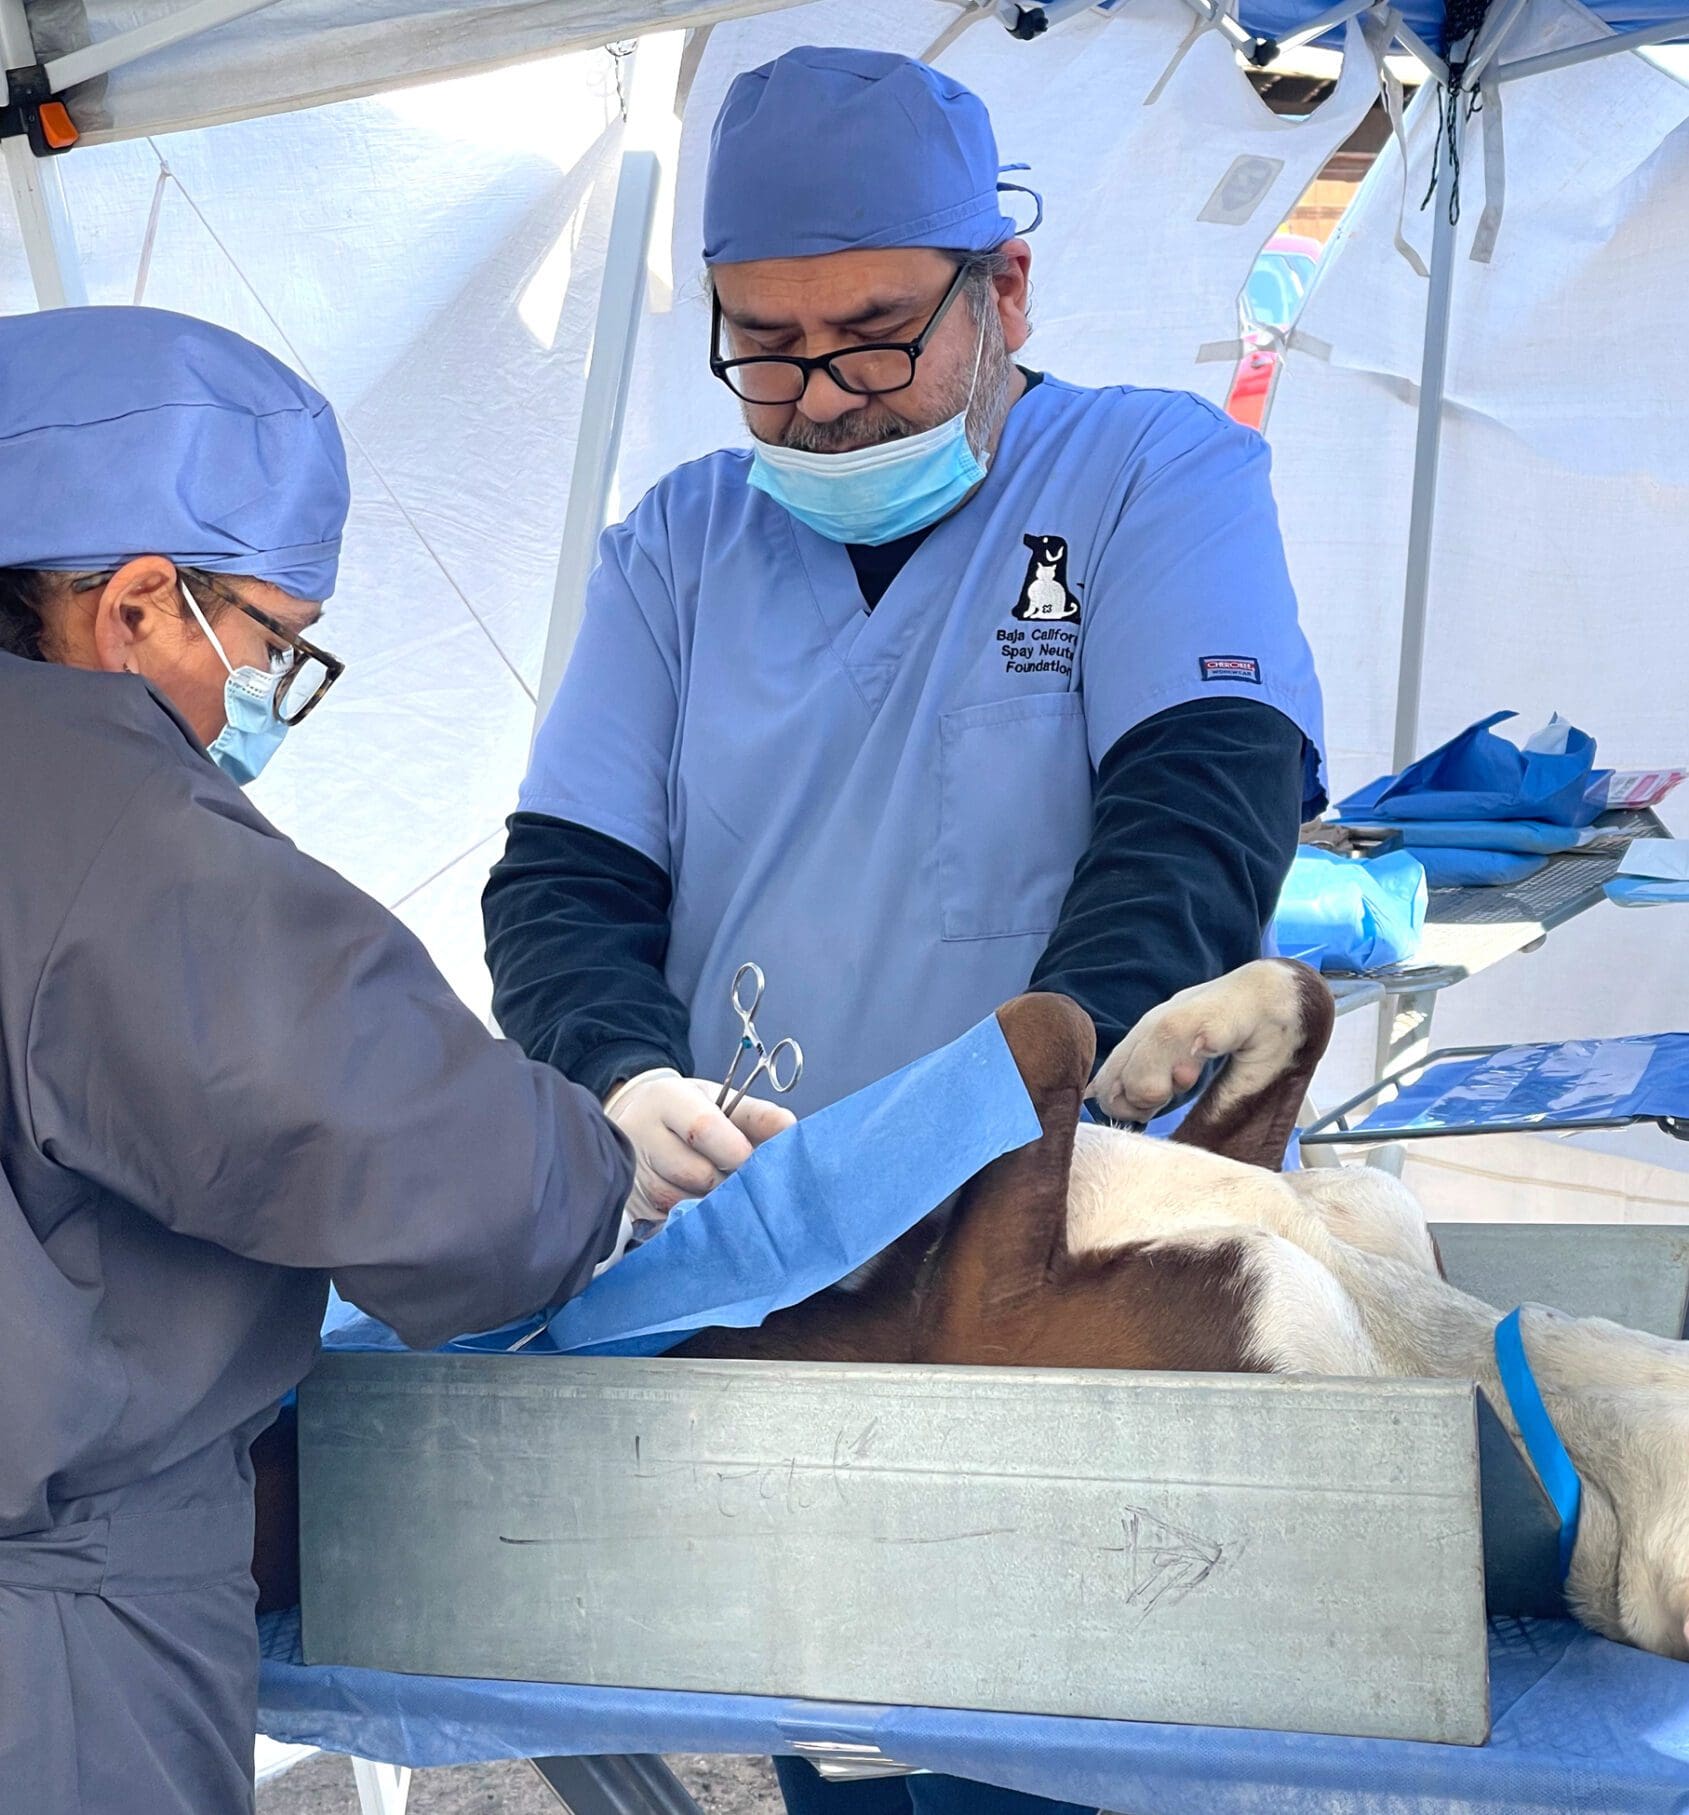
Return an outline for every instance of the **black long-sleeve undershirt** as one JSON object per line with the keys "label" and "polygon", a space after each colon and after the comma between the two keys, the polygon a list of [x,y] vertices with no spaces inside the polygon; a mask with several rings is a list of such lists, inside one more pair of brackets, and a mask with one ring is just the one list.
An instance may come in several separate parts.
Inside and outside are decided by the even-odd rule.
{"label": "black long-sleeve undershirt", "polygon": [[[1105,1054],[1144,1012],[1177,991],[1254,958],[1295,850],[1304,801],[1305,741],[1292,721],[1264,703],[1226,696],[1173,706],[1124,734],[1107,753],[1094,782],[1092,834],[1030,985],[1071,995],[1092,1015]],[[664,980],[672,883],[658,864],[601,832],[543,815],[518,812],[482,900],[498,1023],[531,1057],[547,1061],[601,1097],[619,1079],[662,1064],[691,1074],[687,1013]]]}
{"label": "black long-sleeve undershirt", "polygon": [[642,853],[593,829],[544,815],[519,812],[509,819],[507,845],[483,892],[483,918],[497,1023],[533,1059],[545,1061],[602,1098],[617,1081],[663,1065],[690,1076],[689,1013],[668,987],[664,974],[673,886],[666,872]]}
{"label": "black long-sleeve undershirt", "polygon": [[1067,894],[1055,929],[1030,979],[1031,987],[1067,994],[1089,1011],[1098,1027],[1098,1057],[1106,1055],[1143,1014],[1183,988],[1225,973],[1261,955],[1261,941],[1297,847],[1306,783],[1303,735],[1291,720],[1264,703],[1230,697],[1173,706],[1132,729],[1111,748],[1096,779],[1092,835]]}

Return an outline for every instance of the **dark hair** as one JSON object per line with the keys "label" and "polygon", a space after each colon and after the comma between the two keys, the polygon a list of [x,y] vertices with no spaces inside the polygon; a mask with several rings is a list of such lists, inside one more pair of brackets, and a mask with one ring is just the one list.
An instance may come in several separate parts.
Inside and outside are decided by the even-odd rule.
{"label": "dark hair", "polygon": [[49,575],[26,569],[0,569],[0,652],[30,660],[47,660],[43,645],[46,628],[43,609],[49,586]]}
{"label": "dark hair", "polygon": [[[100,573],[64,574],[22,568],[0,568],[0,653],[37,661],[49,661],[46,643],[48,628],[47,607],[56,585],[68,585],[74,590],[85,590],[109,576]],[[180,567],[177,572],[192,588],[208,617],[215,618],[232,596],[220,578],[202,570]],[[188,615],[183,605],[181,615]]]}

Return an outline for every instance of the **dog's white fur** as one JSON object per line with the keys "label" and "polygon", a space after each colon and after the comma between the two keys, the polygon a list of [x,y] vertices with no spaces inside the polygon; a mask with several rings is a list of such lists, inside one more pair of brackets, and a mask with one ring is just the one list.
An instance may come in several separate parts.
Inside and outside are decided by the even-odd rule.
{"label": "dog's white fur", "polygon": [[[1248,1351],[1272,1372],[1474,1378],[1516,1435],[1493,1359],[1493,1332],[1502,1312],[1456,1290],[1440,1277],[1424,1215],[1404,1185],[1373,1168],[1343,1168],[1277,1175],[1203,1151],[1120,1130],[1081,1126],[1072,1169],[1068,1213],[1069,1251],[1096,1254],[1139,1243],[1197,1248],[1240,1243],[1252,1287]],[[1689,1343],[1664,1341],[1605,1322],[1531,1306],[1523,1319],[1526,1345],[1549,1412],[1584,1482],[1583,1514],[1568,1588],[1575,1610],[1595,1630],[1653,1651],[1689,1660]],[[1092,1093],[1114,1117],[1142,1121],[1195,1081],[1207,1059],[1230,1055],[1216,1086],[1223,1102],[1250,1094],[1284,1069],[1301,1038],[1301,1013],[1291,975],[1280,965],[1260,962],[1175,997],[1136,1026],[1099,1071]]]}

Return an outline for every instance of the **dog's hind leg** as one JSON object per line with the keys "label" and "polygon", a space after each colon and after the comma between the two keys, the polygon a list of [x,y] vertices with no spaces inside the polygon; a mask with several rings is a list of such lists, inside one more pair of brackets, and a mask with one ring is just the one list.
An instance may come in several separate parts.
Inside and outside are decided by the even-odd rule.
{"label": "dog's hind leg", "polygon": [[1040,1121],[1040,1138],[994,1161],[962,1188],[931,1281],[918,1306],[917,1359],[936,1362],[1012,1363],[1030,1330],[1051,1313],[1050,1283],[1067,1259],[1066,1229],[1075,1133],[1095,1051],[1095,1029],[1088,1015],[1067,997],[1029,993],[1004,1006],[997,1017]]}
{"label": "dog's hind leg", "polygon": [[691,1338],[670,1353],[723,1358],[882,1361],[942,1360],[945,1340],[957,1351],[949,1359],[984,1362],[993,1358],[979,1352],[979,1330],[1008,1328],[1014,1307],[1034,1315],[1053,1260],[1064,1257],[1067,1204],[1075,1127],[1095,1054],[1095,1030],[1087,1014],[1065,997],[1030,993],[1000,1008],[997,1020],[1040,1120],[1040,1138],[990,1164],[961,1189],[942,1229],[930,1217],[889,1249],[861,1282],[830,1290],[772,1316],[758,1329],[712,1329]]}

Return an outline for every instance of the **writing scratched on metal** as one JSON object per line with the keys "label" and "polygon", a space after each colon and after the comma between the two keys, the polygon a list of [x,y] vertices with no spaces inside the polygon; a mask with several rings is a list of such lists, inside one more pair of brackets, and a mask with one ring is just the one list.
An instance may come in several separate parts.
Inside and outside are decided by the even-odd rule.
{"label": "writing scratched on metal", "polygon": [[792,1455],[777,1462],[744,1463],[710,1458],[653,1458],[646,1453],[640,1436],[634,1438],[635,1478],[639,1480],[684,1480],[712,1496],[717,1514],[731,1520],[760,1511],[795,1514],[813,1510],[829,1493],[842,1503],[848,1499],[847,1488],[851,1472],[865,1461],[879,1430],[877,1418],[855,1431],[840,1427],[826,1462],[815,1462]]}
{"label": "writing scratched on metal", "polygon": [[[776,1462],[739,1462],[706,1457],[652,1458],[641,1435],[632,1439],[635,1480],[686,1484],[708,1496],[720,1518],[799,1516],[816,1509],[829,1494],[844,1504],[852,1471],[866,1463],[880,1428],[876,1419],[857,1429],[839,1428],[827,1460],[818,1462],[791,1455]],[[1228,1561],[1225,1544],[1187,1529],[1144,1507],[1129,1505],[1120,1510],[1121,1543],[1106,1544],[1036,1528],[1025,1532],[1029,1545],[1051,1543],[1121,1560],[1125,1575],[1122,1603],[1137,1625],[1158,1609],[1176,1605],[1214,1576]],[[898,1545],[939,1545],[1021,1535],[1023,1527],[995,1526],[945,1533],[876,1534],[875,1542]],[[581,1542],[584,1533],[524,1538],[500,1534],[503,1544],[551,1544]]]}
{"label": "writing scratched on metal", "polygon": [[[710,1496],[718,1516],[732,1521],[756,1513],[798,1515],[815,1509],[829,1492],[841,1503],[849,1501],[847,1489],[852,1471],[864,1463],[879,1432],[879,1420],[871,1419],[858,1430],[839,1429],[826,1460],[818,1463],[792,1455],[773,1463],[742,1463],[709,1458],[652,1458],[640,1435],[633,1439],[634,1480],[687,1484]],[[578,1531],[527,1536],[498,1534],[498,1543],[511,1546],[562,1545],[596,1541],[594,1535]]]}
{"label": "writing scratched on metal", "polygon": [[1030,1544],[1055,1545],[1123,1559],[1126,1576],[1123,1604],[1135,1614],[1133,1624],[1140,1623],[1159,1607],[1175,1605],[1212,1577],[1227,1561],[1226,1547],[1218,1541],[1201,1537],[1143,1508],[1127,1506],[1120,1515],[1123,1543],[1100,1545],[1086,1538],[1014,1526],[995,1526],[945,1533],[882,1537],[877,1542],[899,1545],[934,1545],[971,1542],[992,1538],[1025,1536]]}

